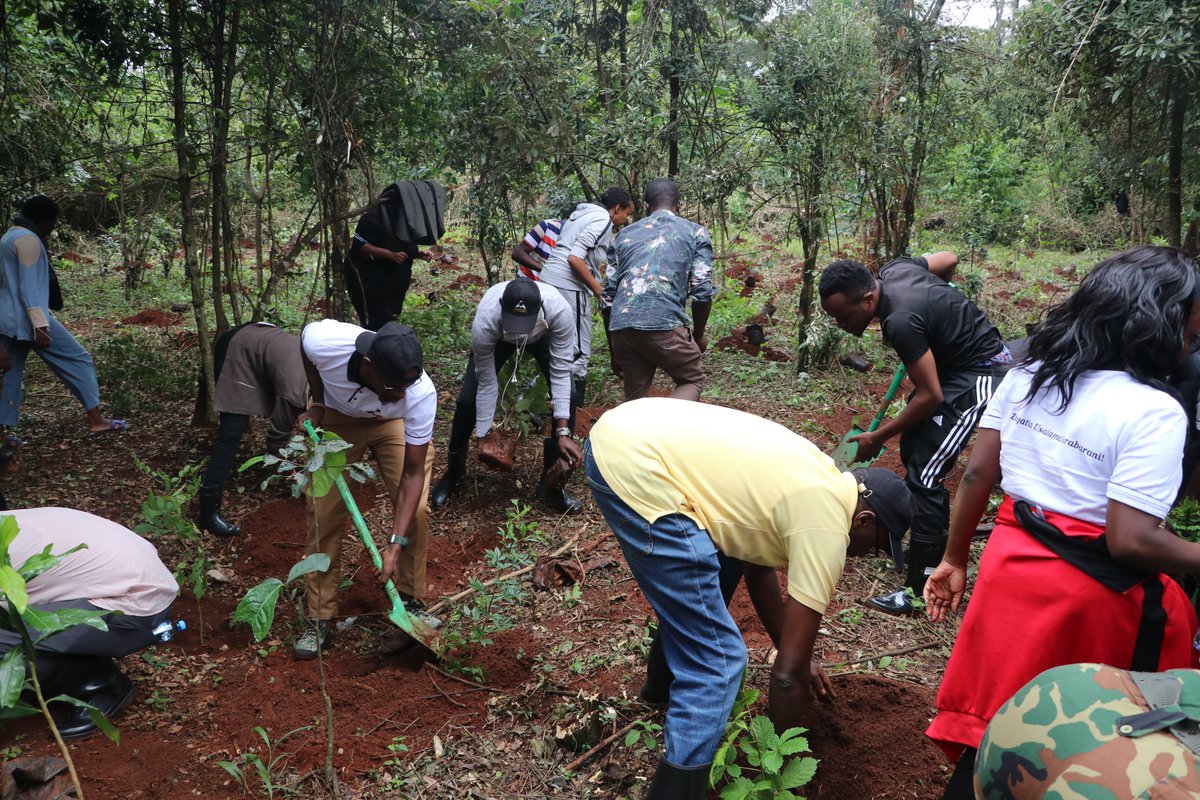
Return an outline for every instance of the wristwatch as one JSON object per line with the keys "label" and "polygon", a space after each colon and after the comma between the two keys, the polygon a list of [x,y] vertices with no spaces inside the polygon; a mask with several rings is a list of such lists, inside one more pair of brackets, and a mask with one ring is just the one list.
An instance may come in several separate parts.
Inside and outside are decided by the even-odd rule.
{"label": "wristwatch", "polygon": [[389,536],[388,541],[388,545],[400,545],[402,548],[407,546],[408,542],[408,537],[394,533]]}
{"label": "wristwatch", "polygon": [[554,432],[556,437],[566,437],[570,438],[573,437],[573,431],[568,427],[560,427],[556,428]]}

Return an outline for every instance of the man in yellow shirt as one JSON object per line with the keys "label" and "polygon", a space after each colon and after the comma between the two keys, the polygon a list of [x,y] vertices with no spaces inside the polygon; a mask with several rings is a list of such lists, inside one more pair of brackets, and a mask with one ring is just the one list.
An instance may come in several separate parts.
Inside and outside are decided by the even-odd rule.
{"label": "man in yellow shirt", "polygon": [[[673,679],[665,727],[665,752],[647,794],[647,798],[705,798],[708,773],[739,688],[746,662],[746,646],[721,594],[719,556],[746,561],[746,580],[759,615],[778,648],[769,688],[769,715],[779,731],[800,724],[800,713],[815,691],[821,697],[831,692],[827,675],[811,659],[818,628],[848,555],[863,555],[879,547],[902,565],[902,539],[913,517],[912,495],[899,476],[880,468],[843,473],[811,443],[781,425],[741,411],[669,398],[648,398],[627,402],[605,413],[593,428],[585,452],[585,468],[595,501],[615,534],[641,590],[659,618],[659,635]],[[779,595],[776,567],[788,566],[788,598]]]}

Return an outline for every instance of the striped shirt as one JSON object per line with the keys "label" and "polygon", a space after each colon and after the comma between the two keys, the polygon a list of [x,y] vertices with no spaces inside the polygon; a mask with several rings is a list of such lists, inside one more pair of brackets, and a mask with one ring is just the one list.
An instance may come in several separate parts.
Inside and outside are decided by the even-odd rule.
{"label": "striped shirt", "polygon": [[[523,241],[536,255],[543,262],[548,258],[555,247],[561,230],[561,221],[557,219],[545,219],[536,224],[526,235]],[[534,280],[539,280],[537,273],[519,264],[517,268],[519,274]]]}

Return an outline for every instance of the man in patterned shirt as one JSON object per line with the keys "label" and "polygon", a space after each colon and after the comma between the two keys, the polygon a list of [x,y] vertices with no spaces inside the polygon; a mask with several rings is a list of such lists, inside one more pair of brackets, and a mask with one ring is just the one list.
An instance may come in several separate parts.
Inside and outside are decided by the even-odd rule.
{"label": "man in patterned shirt", "polygon": [[[605,315],[614,373],[624,378],[625,400],[648,396],[656,369],[663,369],[677,384],[671,397],[699,401],[705,375],[700,362],[706,343],[704,333],[714,295],[712,283],[712,247],[708,231],[702,226],[678,216],[681,198],[675,181],[665,178],[653,179],[643,192],[649,215],[623,228],[614,241],[604,294],[605,303],[612,305]],[[685,303],[691,298],[694,329],[690,328]]]}

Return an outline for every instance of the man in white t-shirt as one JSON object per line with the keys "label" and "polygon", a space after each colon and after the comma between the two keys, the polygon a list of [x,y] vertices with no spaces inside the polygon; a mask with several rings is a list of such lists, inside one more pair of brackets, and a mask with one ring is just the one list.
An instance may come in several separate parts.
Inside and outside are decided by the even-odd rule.
{"label": "man in white t-shirt", "polygon": [[[341,436],[352,445],[347,453],[347,464],[358,462],[370,447],[394,504],[392,531],[383,554],[383,579],[392,578],[410,613],[420,613],[423,606],[417,598],[426,591],[425,569],[428,528],[427,495],[434,454],[431,441],[437,401],[435,388],[423,369],[423,353],[412,328],[391,321],[376,333],[355,325],[328,319],[306,325],[301,335],[301,350],[312,401],[297,423],[301,429],[305,420]],[[341,544],[348,513],[338,492],[332,491],[320,498],[310,499],[307,554],[321,552],[330,556],[330,569],[307,577],[307,609],[312,623],[297,643],[294,652],[297,659],[312,659],[329,640],[332,619],[336,616]],[[424,621],[437,624],[430,616]]]}

